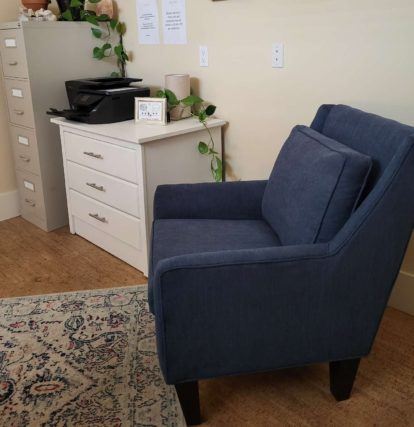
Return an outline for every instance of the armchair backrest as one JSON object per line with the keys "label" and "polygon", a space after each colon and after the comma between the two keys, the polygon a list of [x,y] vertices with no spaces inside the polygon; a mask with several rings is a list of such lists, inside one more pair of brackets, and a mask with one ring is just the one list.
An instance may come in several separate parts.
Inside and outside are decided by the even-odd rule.
{"label": "armchair backrest", "polygon": [[365,195],[371,191],[382,175],[392,159],[406,139],[411,135],[414,135],[414,127],[408,126],[398,122],[343,105],[322,105],[319,109],[316,116],[311,125],[313,129],[320,133],[371,157],[373,161],[373,167],[365,191]]}
{"label": "armchair backrest", "polygon": [[[352,342],[355,349],[359,354],[365,354],[369,352],[398,273],[414,226],[414,128],[383,118],[344,106],[322,106],[312,125],[315,130],[325,132],[357,150],[361,150],[372,157],[376,165],[371,181],[371,190],[358,208],[329,244],[331,271],[326,273],[334,285],[331,291],[336,297],[340,295],[341,304],[337,311],[337,317],[343,319],[340,330],[332,329],[332,335],[342,333],[355,318],[359,328],[352,336]],[[333,129],[336,121],[338,129]]]}

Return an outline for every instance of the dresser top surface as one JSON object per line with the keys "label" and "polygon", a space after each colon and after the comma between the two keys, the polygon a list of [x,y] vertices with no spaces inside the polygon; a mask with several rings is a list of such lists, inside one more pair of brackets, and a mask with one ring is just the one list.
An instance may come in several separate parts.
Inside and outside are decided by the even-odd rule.
{"label": "dresser top surface", "polygon": [[[52,123],[69,128],[86,132],[96,135],[103,136],[123,141],[141,144],[180,135],[203,130],[203,125],[195,118],[190,118],[170,123],[164,126],[156,124],[135,123],[133,120],[109,124],[93,125],[68,120],[56,117],[51,119]],[[208,128],[222,127],[227,123],[223,120],[219,119],[209,119],[207,122]]]}

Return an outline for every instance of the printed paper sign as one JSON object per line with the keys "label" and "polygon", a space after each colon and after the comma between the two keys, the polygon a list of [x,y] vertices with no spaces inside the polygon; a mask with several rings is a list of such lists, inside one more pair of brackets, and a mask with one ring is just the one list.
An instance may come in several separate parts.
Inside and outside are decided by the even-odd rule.
{"label": "printed paper sign", "polygon": [[159,20],[158,11],[157,0],[137,0],[136,4],[137,10],[138,33],[139,35],[139,43],[144,44],[160,44],[159,29]]}
{"label": "printed paper sign", "polygon": [[164,44],[187,44],[186,4],[185,0],[163,0],[163,26]]}

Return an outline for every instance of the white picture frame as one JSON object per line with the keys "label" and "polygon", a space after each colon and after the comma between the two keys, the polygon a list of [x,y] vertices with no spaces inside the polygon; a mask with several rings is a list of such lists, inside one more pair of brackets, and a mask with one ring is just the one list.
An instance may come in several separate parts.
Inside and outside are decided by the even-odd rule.
{"label": "white picture frame", "polygon": [[167,98],[159,98],[137,97],[135,100],[135,123],[141,123],[167,125]]}

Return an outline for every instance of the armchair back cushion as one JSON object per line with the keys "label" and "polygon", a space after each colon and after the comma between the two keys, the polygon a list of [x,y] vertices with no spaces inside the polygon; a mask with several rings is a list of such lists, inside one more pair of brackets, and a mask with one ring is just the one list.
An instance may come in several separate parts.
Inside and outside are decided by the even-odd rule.
{"label": "armchair back cushion", "polygon": [[296,126],[284,145],[276,162],[265,191],[263,199],[262,211],[264,217],[277,234],[283,245],[308,244],[319,242],[326,242],[332,239],[349,218],[356,206],[363,190],[372,165],[370,157],[317,132],[310,128],[303,126]]}

